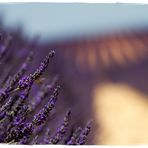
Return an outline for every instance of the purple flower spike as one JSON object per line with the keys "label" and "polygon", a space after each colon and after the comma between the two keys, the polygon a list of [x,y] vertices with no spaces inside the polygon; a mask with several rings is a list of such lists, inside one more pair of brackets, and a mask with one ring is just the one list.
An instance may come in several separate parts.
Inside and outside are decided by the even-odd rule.
{"label": "purple flower spike", "polygon": [[51,111],[55,106],[56,100],[57,102],[57,97],[59,93],[60,86],[57,86],[54,91],[54,92],[49,101],[44,107],[44,108],[39,111],[39,113],[34,115],[33,121],[32,121],[34,125],[38,126],[45,122],[45,121],[49,115]]}
{"label": "purple flower spike", "polygon": [[68,110],[66,113],[65,118],[64,116],[64,120],[62,124],[58,129],[55,135],[56,136],[54,136],[51,138],[50,139],[49,144],[57,144],[62,140],[65,135],[67,131],[70,119],[71,114],[71,110]]}
{"label": "purple flower spike", "polygon": [[73,133],[70,139],[67,143],[67,145],[76,145],[76,141],[82,131],[82,129],[83,128],[80,127],[76,128],[76,129]]}
{"label": "purple flower spike", "polygon": [[43,62],[41,62],[41,63],[39,67],[39,69],[38,67],[34,73],[29,75],[30,76],[24,77],[19,81],[18,86],[20,90],[21,88],[21,90],[26,88],[27,87],[31,86],[35,80],[36,80],[40,77],[47,67],[49,63],[49,59],[53,57],[55,53],[53,50],[51,50],[48,55],[44,58]]}
{"label": "purple flower spike", "polygon": [[54,56],[55,52],[54,50],[51,50],[48,54],[44,59],[43,62],[42,61],[39,67],[40,68],[35,69],[37,70],[32,74],[33,80],[35,80],[40,77],[45,70],[48,66],[50,58],[52,58]]}
{"label": "purple flower spike", "polygon": [[78,145],[82,145],[86,143],[86,138],[87,140],[88,135],[90,132],[90,130],[92,125],[92,121],[89,121],[86,126],[82,131],[78,139],[77,138],[77,143]]}

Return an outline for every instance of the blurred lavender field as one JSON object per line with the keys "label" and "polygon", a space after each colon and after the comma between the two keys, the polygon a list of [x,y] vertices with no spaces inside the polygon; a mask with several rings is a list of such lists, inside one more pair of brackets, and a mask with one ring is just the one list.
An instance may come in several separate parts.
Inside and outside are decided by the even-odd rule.
{"label": "blurred lavender field", "polygon": [[[55,110],[51,118],[47,123],[53,132],[60,123],[67,109],[70,108],[72,112],[70,127],[67,134],[70,134],[77,126],[85,127],[88,120],[93,119],[93,126],[88,138],[87,144],[113,144],[117,145],[144,144],[148,144],[148,127],[147,129],[148,118],[147,114],[148,108],[148,85],[147,80],[148,48],[148,26],[147,5],[107,4],[38,4],[8,4],[0,5],[1,11],[0,34],[1,32],[1,45],[7,45],[8,51],[1,63],[1,72],[0,76],[1,84],[1,89],[9,77],[14,75],[31,50],[34,52],[30,66],[25,75],[33,73],[42,60],[52,48],[56,53],[54,59],[52,60],[42,78],[43,80],[42,84],[35,82],[29,98],[35,98],[33,96],[38,92],[41,87],[50,82],[51,83],[55,76],[59,77],[58,83],[61,84],[61,89]],[[41,141],[47,130],[46,128],[41,129],[41,135],[39,139]],[[35,111],[36,113],[47,102],[46,98]],[[6,44],[10,38],[9,45]],[[29,115],[28,120],[33,116]]]}

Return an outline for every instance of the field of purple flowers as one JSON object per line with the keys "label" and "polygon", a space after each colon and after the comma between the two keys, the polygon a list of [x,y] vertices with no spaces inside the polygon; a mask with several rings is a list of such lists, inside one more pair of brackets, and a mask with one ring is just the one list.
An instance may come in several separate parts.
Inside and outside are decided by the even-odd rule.
{"label": "field of purple flowers", "polygon": [[[40,47],[37,42],[39,39],[35,38],[31,41],[27,40],[23,35],[20,30],[16,30],[9,32],[4,29],[1,23],[0,36],[0,143],[19,144],[56,144],[79,145],[86,144],[91,127],[92,122],[88,120],[88,122],[83,125],[75,118],[77,116],[72,109],[64,99],[63,90],[60,81],[62,81],[60,75],[56,75],[50,72],[54,65],[54,61],[56,58],[56,54],[54,50],[49,48],[42,54]],[[63,69],[60,66],[59,69]]]}

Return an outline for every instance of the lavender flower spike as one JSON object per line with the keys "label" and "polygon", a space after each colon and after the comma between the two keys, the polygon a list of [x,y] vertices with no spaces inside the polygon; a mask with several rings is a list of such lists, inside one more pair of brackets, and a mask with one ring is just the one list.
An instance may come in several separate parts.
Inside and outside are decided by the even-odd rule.
{"label": "lavender flower spike", "polygon": [[82,129],[83,128],[79,127],[77,128],[76,128],[72,135],[70,139],[67,143],[67,145],[76,145],[76,141],[82,131]]}
{"label": "lavender flower spike", "polygon": [[58,129],[56,134],[55,135],[55,136],[50,139],[49,144],[58,144],[62,139],[65,135],[67,130],[67,126],[68,127],[71,114],[71,110],[68,110],[64,118],[64,120],[62,124]]}
{"label": "lavender flower spike", "polygon": [[86,126],[82,131],[78,139],[77,140],[77,145],[82,145],[86,143],[86,140],[89,133],[92,125],[92,121],[89,121]]}
{"label": "lavender flower spike", "polygon": [[49,63],[49,59],[53,57],[55,53],[53,50],[51,50],[48,55],[44,58],[43,63],[42,61],[39,67],[39,69],[38,67],[34,73],[29,75],[29,76],[23,78],[19,81],[18,86],[19,89],[24,89],[29,86],[33,84],[33,82],[39,78],[45,70],[47,67]]}
{"label": "lavender flower spike", "polygon": [[57,97],[59,93],[60,86],[57,86],[54,91],[54,92],[49,101],[45,106],[44,108],[39,111],[39,113],[34,116],[33,121],[32,121],[34,125],[38,126],[45,122],[46,119],[49,115],[51,111],[54,107],[57,100]]}

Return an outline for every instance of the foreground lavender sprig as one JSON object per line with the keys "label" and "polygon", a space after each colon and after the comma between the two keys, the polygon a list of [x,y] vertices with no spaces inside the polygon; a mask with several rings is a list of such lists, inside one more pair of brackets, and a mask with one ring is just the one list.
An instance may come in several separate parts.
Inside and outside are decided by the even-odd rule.
{"label": "foreground lavender sprig", "polygon": [[41,123],[43,123],[49,115],[51,111],[55,106],[55,102],[56,104],[58,93],[59,95],[60,86],[57,86],[54,91],[54,92],[49,101],[44,107],[43,109],[39,111],[39,113],[34,116],[33,120],[33,124],[39,126],[37,125],[41,125]]}
{"label": "foreground lavender sprig", "polygon": [[33,82],[39,78],[45,70],[47,67],[49,63],[50,57],[51,59],[54,55],[56,53],[52,50],[51,50],[41,63],[39,67],[39,69],[38,67],[34,73],[29,75],[30,76],[26,76],[21,79],[18,84],[18,88],[21,89],[26,89],[24,88],[28,87],[33,84]]}
{"label": "foreground lavender sprig", "polygon": [[19,136],[20,129],[22,128],[22,125],[20,126],[16,124],[15,120],[22,119],[24,119],[20,121],[22,122],[23,120],[23,124],[24,126],[24,122],[26,118],[22,115],[26,115],[26,113],[28,109],[28,108],[25,104],[25,102],[28,97],[30,91],[30,87],[27,88],[27,89],[22,92],[19,96],[17,96],[18,98],[16,102],[12,107],[10,111],[6,112],[6,115],[8,116],[4,117],[5,121],[6,119],[10,122],[8,127],[7,128],[8,133],[9,131],[9,135],[7,135],[6,140],[5,138],[6,142],[10,142],[12,140],[18,141],[17,140]]}

